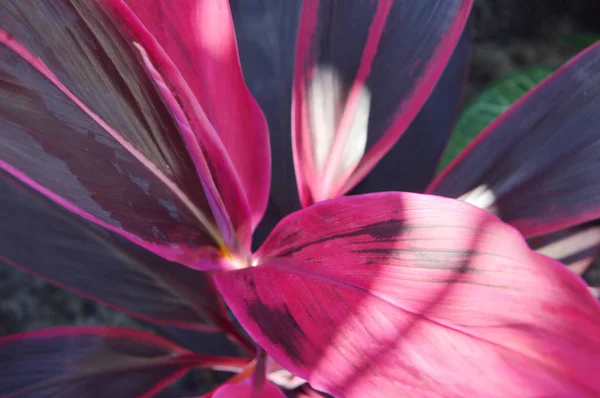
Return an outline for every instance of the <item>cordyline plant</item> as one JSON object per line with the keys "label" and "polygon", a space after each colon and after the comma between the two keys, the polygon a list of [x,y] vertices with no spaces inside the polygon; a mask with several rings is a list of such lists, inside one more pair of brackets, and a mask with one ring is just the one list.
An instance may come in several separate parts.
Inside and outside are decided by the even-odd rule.
{"label": "cordyline plant", "polygon": [[[471,0],[325,1],[264,1],[252,19],[247,15],[258,3],[241,1],[229,3],[223,0],[52,0],[20,0],[0,3],[1,78],[0,82],[1,260],[146,321],[193,331],[198,340],[222,332],[247,353],[232,357],[193,351],[163,337],[133,329],[95,326],[57,328],[22,333],[0,339],[0,392],[4,396],[154,396],[194,367],[238,373],[207,397],[283,397],[283,368],[315,389],[338,397],[593,396],[600,395],[600,306],[581,279],[560,262],[530,249],[539,249],[568,263],[570,258],[589,263],[599,248],[600,184],[600,45],[590,47],[527,95],[488,128],[451,166],[431,183],[435,163],[450,132],[463,72],[468,45],[458,47],[455,61],[444,71],[465,26]],[[428,194],[385,192],[340,197],[347,193],[399,190],[424,191]],[[257,103],[244,83],[233,22],[240,39],[241,63]],[[434,92],[446,85],[454,101],[446,103]],[[269,231],[252,246],[252,236],[267,211],[259,229]],[[306,387],[298,396],[318,393]]]}

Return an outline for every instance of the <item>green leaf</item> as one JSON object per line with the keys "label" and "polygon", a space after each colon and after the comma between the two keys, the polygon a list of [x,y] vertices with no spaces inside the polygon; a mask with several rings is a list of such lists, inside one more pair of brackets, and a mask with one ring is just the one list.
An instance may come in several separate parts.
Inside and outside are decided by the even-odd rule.
{"label": "green leaf", "polygon": [[583,49],[595,43],[600,40],[600,35],[594,34],[570,34],[561,36],[561,40],[566,43],[577,47]]}
{"label": "green leaf", "polygon": [[552,73],[557,68],[537,66],[523,69],[497,80],[485,89],[462,110],[438,167],[438,172],[444,168],[481,132],[494,120],[504,112],[528,91]]}

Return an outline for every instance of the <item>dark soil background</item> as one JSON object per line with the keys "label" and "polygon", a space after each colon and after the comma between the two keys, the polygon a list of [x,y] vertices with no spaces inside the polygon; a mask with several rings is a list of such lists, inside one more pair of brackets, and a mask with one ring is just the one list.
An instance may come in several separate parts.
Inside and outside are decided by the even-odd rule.
{"label": "dark soil background", "polygon": [[[560,65],[577,52],[579,48],[565,42],[564,35],[600,33],[600,0],[477,0],[472,16],[475,30],[470,78],[466,93],[467,99],[491,81],[520,67],[539,64]],[[54,287],[0,262],[0,336],[21,331],[51,326],[82,324],[140,325],[126,316]]]}

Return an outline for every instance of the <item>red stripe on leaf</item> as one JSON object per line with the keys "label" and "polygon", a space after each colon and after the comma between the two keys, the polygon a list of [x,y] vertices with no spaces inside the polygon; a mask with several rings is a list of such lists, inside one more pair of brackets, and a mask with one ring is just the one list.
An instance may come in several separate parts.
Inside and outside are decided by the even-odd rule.
{"label": "red stripe on leaf", "polygon": [[341,195],[356,185],[392,147],[412,121],[429,96],[441,75],[460,37],[472,4],[470,0],[393,2],[383,0],[375,2],[349,2],[342,7],[338,3],[313,1],[303,2],[297,46],[292,106],[292,141],[297,181],[301,202],[305,206],[317,201]]}
{"label": "red stripe on leaf", "polygon": [[[257,225],[265,210],[268,197],[270,178],[270,159],[269,136],[265,118],[245,84],[237,52],[237,45],[228,2],[223,0],[207,2],[195,0],[185,0],[169,5],[161,1],[117,0],[104,0],[114,9],[119,17],[126,18],[134,28],[136,34],[150,53],[151,58],[161,66],[169,62],[177,72],[173,73],[168,67],[164,77],[171,90],[176,93],[182,105],[192,119],[200,112],[210,128],[193,119],[193,127],[199,141],[205,148],[205,154],[217,181],[222,188],[221,194],[227,196],[226,204],[229,212],[233,214],[246,212],[251,221],[251,225],[235,225],[239,228],[245,227],[250,231]],[[242,200],[228,191],[239,188],[224,185],[223,179],[240,185]],[[136,15],[132,19],[129,11]]]}

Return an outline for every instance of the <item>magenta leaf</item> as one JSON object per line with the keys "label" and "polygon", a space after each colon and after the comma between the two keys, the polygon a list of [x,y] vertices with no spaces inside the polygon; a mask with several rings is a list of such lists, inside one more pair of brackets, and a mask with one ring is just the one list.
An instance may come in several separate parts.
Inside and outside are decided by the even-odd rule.
{"label": "magenta leaf", "polygon": [[517,102],[511,108],[488,127],[428,188],[427,192],[462,199],[495,213],[505,221],[518,228],[525,237],[537,236],[591,221],[600,218],[600,180],[596,177],[600,166],[600,50],[600,43],[584,51]]}
{"label": "magenta leaf", "polygon": [[209,398],[285,398],[286,396],[281,389],[274,384],[267,381],[261,391],[259,392],[253,387],[251,378],[246,379],[237,383],[225,384],[211,394]]}
{"label": "magenta leaf", "polygon": [[316,204],[285,218],[257,252],[253,268],[217,273],[215,282],[237,319],[256,342],[280,364],[318,389],[337,396],[352,397],[379,396],[487,396],[492,390],[495,396],[594,396],[600,394],[600,379],[596,376],[600,362],[600,305],[592,296],[583,282],[558,262],[530,250],[518,232],[489,213],[459,201],[432,196],[404,193],[382,193],[340,198]]}
{"label": "magenta leaf", "polygon": [[121,31],[127,27],[112,20],[96,3],[79,1],[43,2],[25,0],[17,2],[4,2],[0,7],[0,37],[2,56],[0,158],[1,168],[68,209],[117,233],[167,259],[197,268],[215,267],[212,258],[218,256],[217,246],[224,245],[212,214],[214,193],[203,188],[211,176],[198,177],[196,166],[188,153],[177,123],[141,62],[139,53]]}
{"label": "magenta leaf", "polygon": [[383,0],[374,2],[354,1],[341,3],[314,0],[303,2],[297,42],[292,107],[292,144],[300,199],[303,205],[341,195],[357,184],[391,148],[408,127],[429,96],[441,75],[459,39],[471,7],[472,0],[409,0],[397,1]]}
{"label": "magenta leaf", "polygon": [[[175,68],[163,68],[167,85],[174,91],[191,120],[193,129],[206,151],[207,160],[214,165],[218,184],[220,179],[235,180],[237,184],[229,184],[220,193],[228,194],[240,184],[243,191],[244,202],[225,201],[230,213],[240,212],[240,207],[249,208],[253,228],[260,220],[267,206],[270,178],[270,158],[269,137],[266,121],[258,105],[247,88],[242,75],[231,14],[227,0],[204,1],[200,0],[184,0],[173,3],[160,0],[125,0],[134,17],[117,4],[122,0],[109,0],[118,16],[125,18],[131,27],[141,23],[143,28],[134,27],[135,35],[144,45],[148,44],[150,56],[161,66],[171,62]],[[194,112],[203,114],[194,120]]]}
{"label": "magenta leaf", "polygon": [[150,333],[132,329],[112,327],[95,327],[82,326],[76,327],[46,329],[9,336],[0,339],[0,388],[0,396],[8,398],[19,397],[151,397],[194,367],[227,368],[242,365],[241,360],[236,359],[196,355]]}

